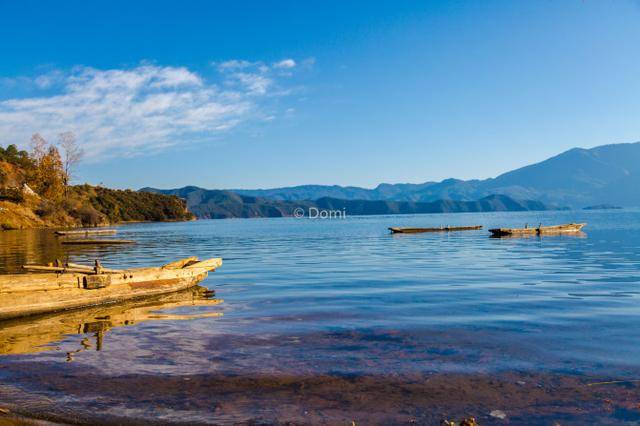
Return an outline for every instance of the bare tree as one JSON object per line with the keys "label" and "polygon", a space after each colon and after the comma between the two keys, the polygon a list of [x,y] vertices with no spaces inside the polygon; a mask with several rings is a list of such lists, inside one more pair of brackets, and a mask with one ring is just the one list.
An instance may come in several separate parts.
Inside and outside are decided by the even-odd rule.
{"label": "bare tree", "polygon": [[30,143],[32,153],[32,157],[37,161],[39,161],[46,155],[48,143],[38,132],[32,135]]}
{"label": "bare tree", "polygon": [[64,151],[63,155],[64,181],[65,188],[68,187],[76,167],[82,158],[83,154],[83,150],[78,146],[75,134],[69,131],[58,134],[59,144]]}

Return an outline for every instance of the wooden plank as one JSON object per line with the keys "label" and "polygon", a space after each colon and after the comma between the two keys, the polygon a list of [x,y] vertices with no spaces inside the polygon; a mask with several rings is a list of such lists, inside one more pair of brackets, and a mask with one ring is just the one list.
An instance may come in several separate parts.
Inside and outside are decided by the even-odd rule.
{"label": "wooden plank", "polygon": [[89,274],[94,272],[83,269],[70,268],[62,267],[46,266],[38,265],[23,265],[22,268],[26,270],[42,271],[51,272],[58,272],[62,273],[66,272],[71,273],[76,273]]}
{"label": "wooden plank", "polygon": [[[95,272],[94,268],[81,267],[83,268],[71,267],[59,267],[36,265],[28,265],[23,265],[23,269],[27,270],[31,270],[47,272],[71,273],[88,274],[94,274]],[[107,273],[123,273],[126,271],[102,268],[100,272]]]}
{"label": "wooden plank", "polygon": [[222,259],[220,258],[214,258],[210,259],[195,263],[189,265],[182,269],[200,269],[213,270],[221,266],[222,264]]}
{"label": "wooden plank", "polygon": [[163,265],[164,270],[165,269],[180,269],[190,264],[197,263],[199,260],[197,256],[193,256],[186,258],[182,259]]}
{"label": "wooden plank", "polygon": [[[95,270],[95,266],[93,267],[85,265],[78,264],[72,263],[67,263],[66,266],[72,268],[90,271],[94,272]],[[115,269],[100,267],[102,268],[100,268],[103,273],[123,273],[127,271],[119,269]]]}
{"label": "wooden plank", "polygon": [[68,262],[65,266],[68,267],[78,269],[82,269],[92,271],[94,271],[95,267],[73,263]]}

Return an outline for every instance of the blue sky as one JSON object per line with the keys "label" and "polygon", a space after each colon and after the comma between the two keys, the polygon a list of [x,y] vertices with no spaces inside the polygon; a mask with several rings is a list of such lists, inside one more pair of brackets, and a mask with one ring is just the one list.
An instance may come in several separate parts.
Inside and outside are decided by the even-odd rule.
{"label": "blue sky", "polygon": [[37,2],[0,0],[0,144],[17,143],[27,146],[29,135],[37,131],[53,142],[60,131],[74,131],[87,154],[75,180],[118,187],[175,187],[191,184],[212,188],[252,188],[310,184],[375,185],[381,182],[420,182],[449,178],[484,178],[552,156],[566,149],[640,140],[640,1],[450,1],[392,2],[352,1],[230,2],[183,1]]}

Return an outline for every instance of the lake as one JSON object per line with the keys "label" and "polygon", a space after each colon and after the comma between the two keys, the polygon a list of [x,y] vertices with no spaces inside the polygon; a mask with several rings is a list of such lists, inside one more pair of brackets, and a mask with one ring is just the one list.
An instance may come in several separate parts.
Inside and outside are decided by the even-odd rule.
{"label": "lake", "polygon": [[[7,231],[0,233],[0,272],[17,272],[21,264],[64,258],[80,263],[99,258],[106,267],[158,265],[186,256],[223,257],[224,265],[200,284],[216,294],[196,290],[155,301],[64,314],[0,324],[0,405],[34,417],[82,422],[140,423],[144,420],[180,423],[266,423],[281,422],[340,424],[404,423],[437,424],[440,419],[474,416],[483,424],[620,423],[638,424],[640,414],[640,210],[611,210],[350,217],[320,220],[304,218],[215,220],[180,223],[151,223],[120,226],[118,236],[139,242],[133,246],[76,247],[59,245],[51,231]],[[486,228],[586,221],[585,235],[490,239]],[[387,226],[477,225],[485,230],[453,233],[390,235]]]}

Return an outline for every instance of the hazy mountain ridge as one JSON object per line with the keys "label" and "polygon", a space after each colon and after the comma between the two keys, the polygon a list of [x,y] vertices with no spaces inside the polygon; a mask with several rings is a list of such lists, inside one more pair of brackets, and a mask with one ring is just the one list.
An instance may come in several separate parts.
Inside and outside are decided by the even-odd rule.
{"label": "hazy mountain ridge", "polygon": [[431,202],[393,201],[352,200],[336,199],[327,197],[316,200],[316,204],[319,208],[327,210],[343,210],[352,215],[389,214],[451,213],[476,212],[511,211],[550,210],[550,208],[541,202],[529,200],[515,200],[505,195],[491,195],[480,200],[472,201],[439,200]]}
{"label": "hazy mountain ridge", "polygon": [[309,214],[309,209],[343,211],[348,215],[369,215],[470,212],[548,210],[548,206],[540,202],[534,201],[519,201],[503,195],[494,195],[475,201],[464,201],[442,200],[434,202],[416,202],[377,200],[351,200],[323,197],[317,200],[273,200],[261,197],[246,196],[223,190],[208,190],[192,186],[169,190],[163,190],[152,188],[144,188],[140,191],[158,193],[177,196],[186,200],[188,209],[199,218],[208,219],[264,217],[286,217],[293,216],[296,208],[302,208],[305,214]]}
{"label": "hazy mountain ridge", "polygon": [[447,179],[440,182],[427,182],[419,184],[381,184],[372,189],[352,187],[312,185],[267,189],[245,190],[230,190],[240,195],[257,196],[278,200],[305,200],[326,197],[355,200],[379,200],[429,202],[447,199],[461,201],[474,201],[493,194],[503,194],[515,199],[531,199],[554,205],[578,207],[604,203],[626,206],[640,206],[640,142],[633,143],[605,145],[589,149],[575,148],[543,161],[501,174],[495,178],[480,180],[469,180]]}

